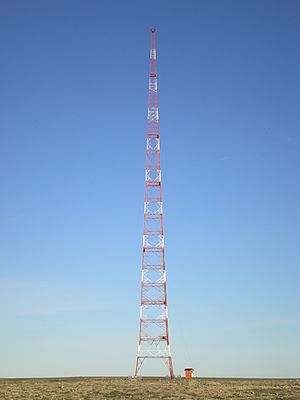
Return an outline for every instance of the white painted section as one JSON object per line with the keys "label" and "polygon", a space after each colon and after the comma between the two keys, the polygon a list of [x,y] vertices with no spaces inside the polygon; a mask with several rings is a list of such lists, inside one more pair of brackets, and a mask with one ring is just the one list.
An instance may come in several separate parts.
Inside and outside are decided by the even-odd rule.
{"label": "white painted section", "polygon": [[151,107],[149,108],[148,109],[148,120],[153,121],[153,120],[157,121],[158,119],[158,108],[156,107]]}
{"label": "white painted section", "polygon": [[[162,214],[162,202],[144,202],[144,214],[154,215],[161,214]],[[150,208],[150,205],[152,205],[152,208]]]}
{"label": "white painted section", "polygon": [[147,243],[147,236],[145,235],[143,235],[143,247],[146,247]]}
{"label": "white painted section", "polygon": [[[161,170],[153,169],[149,170],[146,170],[145,176],[145,180],[148,181],[156,181],[160,182],[161,180]],[[155,176],[153,177],[150,176],[150,172],[152,172],[153,175],[155,172]]]}
{"label": "white painted section", "polygon": [[150,49],[150,59],[156,59],[156,49],[154,48],[152,49]]}
{"label": "white painted section", "polygon": [[157,181],[159,181],[160,183],[161,179],[161,170],[157,170],[159,171]]}
{"label": "white painted section", "polygon": [[139,356],[144,357],[166,357],[166,359],[169,355],[169,352],[167,346],[166,349],[149,349],[140,350]]}
{"label": "white painted section", "polygon": [[170,345],[168,345],[167,348],[168,348],[168,352],[169,356],[171,356]]}
{"label": "white painted section", "polygon": [[159,139],[155,138],[147,138],[147,146],[146,146],[148,150],[152,150],[154,153],[157,149],[158,151],[160,147]]}
{"label": "white painted section", "polygon": [[155,78],[150,78],[149,81],[149,90],[153,92],[157,92],[157,79]]}

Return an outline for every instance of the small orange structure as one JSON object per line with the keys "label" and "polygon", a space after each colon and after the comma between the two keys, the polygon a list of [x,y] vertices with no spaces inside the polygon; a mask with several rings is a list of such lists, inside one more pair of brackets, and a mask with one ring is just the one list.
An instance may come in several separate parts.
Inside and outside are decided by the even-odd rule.
{"label": "small orange structure", "polygon": [[185,378],[188,379],[192,379],[193,375],[193,373],[194,369],[192,368],[185,368]]}

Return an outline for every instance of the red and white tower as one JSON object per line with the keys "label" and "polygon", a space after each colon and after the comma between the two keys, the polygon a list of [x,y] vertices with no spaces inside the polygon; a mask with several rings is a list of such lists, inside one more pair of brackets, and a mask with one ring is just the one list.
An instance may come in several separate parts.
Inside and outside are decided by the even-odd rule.
{"label": "red and white tower", "polygon": [[146,138],[146,165],[144,191],[144,227],[142,261],[142,268],[140,314],[140,322],[138,347],[135,371],[135,377],[139,374],[140,368],[146,359],[163,359],[168,369],[170,377],[174,377],[169,338],[167,297],[166,290],[166,276],[164,246],[163,211],[160,156],[160,141],[158,109],[158,93],[156,63],[156,29],[150,29],[150,57],[148,99],[148,112]]}

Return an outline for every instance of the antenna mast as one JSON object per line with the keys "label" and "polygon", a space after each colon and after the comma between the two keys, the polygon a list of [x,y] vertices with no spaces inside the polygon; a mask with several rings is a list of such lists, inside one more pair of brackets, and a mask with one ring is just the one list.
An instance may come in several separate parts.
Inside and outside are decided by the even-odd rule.
{"label": "antenna mast", "polygon": [[168,314],[166,287],[166,276],[164,246],[164,236],[160,156],[160,136],[158,119],[158,95],[156,61],[156,29],[151,28],[150,33],[150,49],[147,126],[146,137],[146,165],[144,189],[144,228],[142,258],[141,296],[140,307],[140,322],[138,347],[135,371],[134,375],[138,376],[141,367],[145,360],[151,358],[160,358],[166,364],[171,378],[174,376],[169,339]]}

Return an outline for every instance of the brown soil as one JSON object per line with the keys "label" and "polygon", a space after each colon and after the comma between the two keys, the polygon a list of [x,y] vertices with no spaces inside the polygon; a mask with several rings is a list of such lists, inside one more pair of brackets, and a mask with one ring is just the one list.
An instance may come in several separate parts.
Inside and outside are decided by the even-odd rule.
{"label": "brown soil", "polygon": [[91,377],[87,378],[77,377],[79,378],[21,379],[0,379],[0,400],[75,400],[132,399],[152,400],[163,399],[179,399],[190,400],[194,399],[209,400],[218,399],[235,400],[253,399],[269,400],[273,399],[280,400],[300,400],[300,380],[296,379],[228,379],[206,378],[195,378],[188,380],[181,378],[170,379],[164,378],[121,378],[105,377],[95,378]]}

